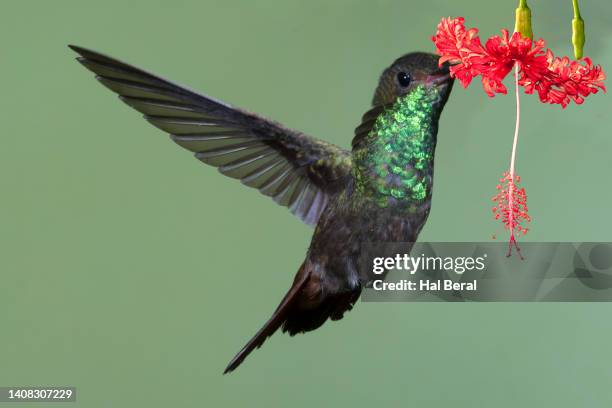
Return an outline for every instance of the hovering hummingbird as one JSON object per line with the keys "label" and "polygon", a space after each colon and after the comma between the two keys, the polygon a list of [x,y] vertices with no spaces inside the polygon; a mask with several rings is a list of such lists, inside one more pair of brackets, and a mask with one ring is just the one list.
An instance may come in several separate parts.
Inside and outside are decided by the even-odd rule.
{"label": "hovering hummingbird", "polygon": [[409,53],[399,58],[381,74],[370,109],[363,115],[361,124],[356,128],[350,151],[283,126],[278,123],[183,87],[140,69],[94,51],[71,45],[71,49],[81,55],[76,59],[96,75],[96,79],[118,95],[121,100],[144,115],[146,120],[167,133],[176,144],[195,153],[196,158],[270,197],[315,229],[310,246],[290,288],[270,318],[229,363],[224,373],[235,370],[250,353],[280,328],[291,335],[318,329],[327,319],[338,320],[353,307],[363,288],[370,283],[358,273],[357,262],[363,242],[415,242],[429,214],[432,195],[434,159],[439,117],[450,94],[453,82],[447,63],[439,67],[437,55],[419,52]]}

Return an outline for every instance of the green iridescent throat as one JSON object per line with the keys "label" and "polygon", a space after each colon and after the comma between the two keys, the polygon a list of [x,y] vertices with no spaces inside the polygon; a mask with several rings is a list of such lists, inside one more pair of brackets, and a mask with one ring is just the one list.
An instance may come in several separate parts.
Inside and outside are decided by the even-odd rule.
{"label": "green iridescent throat", "polygon": [[434,150],[436,141],[437,119],[435,104],[439,97],[437,89],[419,86],[406,95],[398,98],[393,105],[378,116],[372,129],[364,142],[353,151],[356,190],[364,196],[372,199],[381,207],[400,204],[417,204],[425,200],[430,196],[432,185]]}

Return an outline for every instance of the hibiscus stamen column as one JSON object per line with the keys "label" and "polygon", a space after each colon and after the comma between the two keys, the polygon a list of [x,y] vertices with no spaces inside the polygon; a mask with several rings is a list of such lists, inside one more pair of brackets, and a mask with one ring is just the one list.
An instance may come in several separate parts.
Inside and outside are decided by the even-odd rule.
{"label": "hibiscus stamen column", "polygon": [[510,234],[508,245],[508,249],[507,256],[511,256],[513,247],[516,248],[519,257],[523,260],[516,237],[517,233],[524,234],[529,230],[523,226],[523,222],[530,222],[526,200],[526,193],[524,188],[519,188],[520,178],[515,172],[516,154],[520,124],[520,105],[519,82],[519,74],[520,64],[517,60],[514,64],[515,87],[516,109],[516,118],[509,170],[503,174],[497,187],[498,193],[491,199],[497,204],[492,208],[496,219],[500,219]]}
{"label": "hibiscus stamen column", "polygon": [[513,226],[515,222],[515,217],[514,199],[513,194],[516,187],[515,165],[519,131],[520,127],[520,99],[518,77],[519,79],[519,63],[515,62],[514,66],[515,74],[515,86],[516,108],[516,119],[514,136],[513,140],[510,164],[510,176],[508,192],[508,203],[509,207],[508,212],[509,216],[510,234],[508,253],[510,257],[513,243],[515,245],[517,252],[521,258],[520,249],[514,235],[514,230]]}

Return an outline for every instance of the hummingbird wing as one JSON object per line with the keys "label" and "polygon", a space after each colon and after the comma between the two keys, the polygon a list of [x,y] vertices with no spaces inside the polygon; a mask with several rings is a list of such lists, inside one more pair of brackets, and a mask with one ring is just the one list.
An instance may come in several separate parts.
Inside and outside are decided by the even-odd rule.
{"label": "hummingbird wing", "polygon": [[193,152],[198,159],[207,164],[217,167],[220,172],[262,192],[279,204],[285,206],[307,224],[312,225],[316,223],[330,196],[343,186],[350,174],[351,168],[350,152],[334,145],[287,128],[278,123],[193,91],[135,67],[88,49],[70,45],[69,47],[81,56],[76,59],[94,73],[101,83],[119,95],[120,99],[136,110],[144,114],[144,118],[155,126],[170,134],[171,139],[182,147]]}

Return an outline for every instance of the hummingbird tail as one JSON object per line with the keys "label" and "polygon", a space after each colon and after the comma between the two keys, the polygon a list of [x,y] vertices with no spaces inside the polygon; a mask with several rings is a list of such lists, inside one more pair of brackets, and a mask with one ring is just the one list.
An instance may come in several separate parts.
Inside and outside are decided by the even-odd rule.
{"label": "hummingbird tail", "polygon": [[253,337],[234,357],[225,369],[223,374],[226,374],[236,369],[253,350],[260,347],[264,343],[266,339],[276,332],[286,320],[308,280],[310,273],[308,272],[304,273],[304,266],[303,264],[296,276],[293,284],[273,314],[263,326]]}

